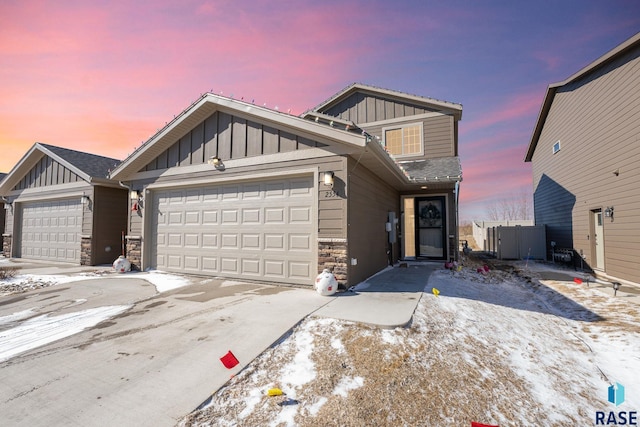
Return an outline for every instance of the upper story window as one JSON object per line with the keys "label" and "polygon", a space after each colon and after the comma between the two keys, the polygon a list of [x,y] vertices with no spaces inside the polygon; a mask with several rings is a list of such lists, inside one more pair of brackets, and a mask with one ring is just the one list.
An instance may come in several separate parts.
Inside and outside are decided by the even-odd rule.
{"label": "upper story window", "polygon": [[397,156],[418,156],[423,154],[423,137],[422,124],[412,124],[403,126],[383,128],[383,132],[386,150],[392,155]]}
{"label": "upper story window", "polygon": [[553,146],[553,154],[555,154],[560,151],[561,147],[561,144],[559,139]]}

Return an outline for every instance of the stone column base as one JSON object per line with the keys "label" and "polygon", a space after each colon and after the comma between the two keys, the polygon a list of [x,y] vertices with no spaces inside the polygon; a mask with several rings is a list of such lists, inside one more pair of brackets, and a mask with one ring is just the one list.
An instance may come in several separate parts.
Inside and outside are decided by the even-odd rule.
{"label": "stone column base", "polygon": [[339,284],[346,285],[348,280],[347,253],[347,239],[318,238],[318,273],[321,273],[325,269],[331,270]]}
{"label": "stone column base", "polygon": [[141,270],[141,237],[137,236],[126,236],[126,257],[131,264],[131,270]]}
{"label": "stone column base", "polygon": [[81,236],[81,254],[80,265],[92,265],[92,240],[91,236]]}
{"label": "stone column base", "polygon": [[9,258],[11,257],[12,243],[12,235],[10,234],[3,234],[2,237],[2,252],[4,256],[4,257]]}

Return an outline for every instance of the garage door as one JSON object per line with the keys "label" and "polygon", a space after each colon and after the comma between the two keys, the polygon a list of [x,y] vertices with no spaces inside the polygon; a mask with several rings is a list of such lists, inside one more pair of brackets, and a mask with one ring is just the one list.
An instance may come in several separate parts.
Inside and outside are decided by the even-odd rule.
{"label": "garage door", "polygon": [[80,263],[82,215],[83,206],[78,198],[65,200],[47,201],[24,204],[22,210],[21,233],[20,245],[22,258],[47,260]]}
{"label": "garage door", "polygon": [[316,227],[313,220],[314,190],[311,176],[269,181],[239,183],[219,186],[155,191],[153,197],[151,236],[152,244],[151,263],[160,270],[290,283],[312,284],[316,274],[316,265],[314,245]]}

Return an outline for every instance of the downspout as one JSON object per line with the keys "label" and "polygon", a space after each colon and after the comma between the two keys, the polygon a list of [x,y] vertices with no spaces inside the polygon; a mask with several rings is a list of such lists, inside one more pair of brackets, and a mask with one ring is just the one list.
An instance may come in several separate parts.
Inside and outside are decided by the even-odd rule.
{"label": "downspout", "polygon": [[118,181],[118,184],[122,187],[127,189],[127,190],[131,191],[131,187],[125,184],[121,181]]}

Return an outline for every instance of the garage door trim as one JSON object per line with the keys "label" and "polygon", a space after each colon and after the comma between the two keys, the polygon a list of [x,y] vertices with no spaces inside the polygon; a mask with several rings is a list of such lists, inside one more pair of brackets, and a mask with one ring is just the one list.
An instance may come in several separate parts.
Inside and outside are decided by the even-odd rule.
{"label": "garage door trim", "polygon": [[[221,188],[232,184],[245,185],[253,183],[258,183],[278,181],[287,181],[298,178],[312,179],[309,185],[310,196],[308,200],[310,214],[309,241],[310,254],[308,260],[310,264],[310,276],[315,277],[317,262],[317,251],[318,191],[318,168],[308,168],[277,172],[271,172],[239,177],[222,177],[213,181],[209,178],[185,180],[179,182],[155,184],[151,184],[146,187],[146,208],[143,207],[144,216],[143,220],[142,237],[143,268],[151,267],[156,268],[156,261],[155,257],[157,253],[155,237],[151,235],[155,229],[154,221],[156,217],[155,207],[158,202],[154,199],[159,193],[172,190],[180,191],[195,188],[199,189],[212,188]],[[253,280],[269,280],[269,279],[258,276]],[[220,271],[217,276],[225,277],[224,271]],[[296,283],[296,280],[283,280],[287,283]],[[252,278],[247,276],[246,279],[250,280]],[[279,281],[273,279],[269,281]]]}

